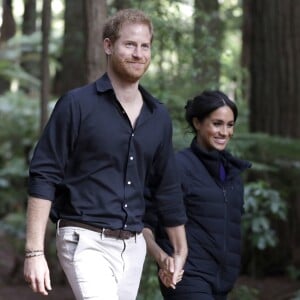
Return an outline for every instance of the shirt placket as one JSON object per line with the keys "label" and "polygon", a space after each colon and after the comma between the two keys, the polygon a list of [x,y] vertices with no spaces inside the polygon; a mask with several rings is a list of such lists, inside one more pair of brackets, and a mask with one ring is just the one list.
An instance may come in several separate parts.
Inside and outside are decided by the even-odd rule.
{"label": "shirt placket", "polygon": [[132,131],[129,140],[129,149],[128,153],[126,170],[125,177],[125,195],[124,199],[123,208],[126,213],[126,220],[124,226],[125,230],[127,228],[130,223],[130,209],[132,209],[129,202],[132,197],[134,196],[136,183],[134,181],[136,177],[134,173],[135,167],[134,168],[136,156],[135,158],[134,144],[135,134],[133,130]]}

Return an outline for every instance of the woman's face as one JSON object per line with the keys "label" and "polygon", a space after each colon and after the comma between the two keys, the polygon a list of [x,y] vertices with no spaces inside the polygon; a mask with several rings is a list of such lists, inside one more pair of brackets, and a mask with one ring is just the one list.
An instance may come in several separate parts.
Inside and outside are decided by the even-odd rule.
{"label": "woman's face", "polygon": [[193,118],[193,123],[195,128],[197,132],[197,143],[201,146],[207,150],[218,150],[220,151],[225,149],[229,141],[233,135],[234,127],[234,116],[233,112],[229,106],[222,106],[214,111],[209,115],[202,121],[200,122],[197,118]]}

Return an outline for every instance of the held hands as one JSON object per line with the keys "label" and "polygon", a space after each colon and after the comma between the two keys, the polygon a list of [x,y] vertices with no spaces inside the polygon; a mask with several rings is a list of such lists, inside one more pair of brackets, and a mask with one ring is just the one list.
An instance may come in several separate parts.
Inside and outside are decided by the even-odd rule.
{"label": "held hands", "polygon": [[25,258],[24,267],[24,277],[26,282],[27,282],[34,292],[39,293],[43,295],[48,295],[48,291],[52,290],[51,289],[51,287],[50,276],[48,266],[45,258],[44,255],[35,255],[37,256],[27,257]]}
{"label": "held hands", "polygon": [[160,265],[160,269],[158,273],[159,277],[162,282],[166,287],[170,287],[174,289],[176,288],[176,284],[182,280],[183,274],[184,272],[183,267],[183,263],[181,263],[181,257],[176,255],[173,257],[169,256],[168,255]]}

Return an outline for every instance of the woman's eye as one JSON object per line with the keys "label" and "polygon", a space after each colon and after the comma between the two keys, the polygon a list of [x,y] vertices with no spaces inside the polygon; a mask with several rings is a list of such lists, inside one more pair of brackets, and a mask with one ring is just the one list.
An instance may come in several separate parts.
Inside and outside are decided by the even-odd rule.
{"label": "woman's eye", "polygon": [[222,124],[222,122],[214,122],[213,125],[217,127],[221,126]]}

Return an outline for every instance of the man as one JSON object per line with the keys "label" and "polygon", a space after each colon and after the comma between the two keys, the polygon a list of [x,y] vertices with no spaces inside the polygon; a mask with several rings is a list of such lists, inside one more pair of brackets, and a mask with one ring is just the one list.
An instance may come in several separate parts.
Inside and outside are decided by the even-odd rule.
{"label": "man", "polygon": [[96,82],[69,92],[59,99],[35,150],[30,166],[29,195],[27,214],[27,233],[24,270],[24,277],[34,291],[46,295],[51,288],[49,271],[44,254],[44,237],[48,217],[57,224],[57,232],[56,243],[59,260],[77,299],[131,300],[136,298],[146,251],[145,241],[142,233],[146,190],[151,190],[151,199],[157,208],[159,217],[169,236],[174,249],[173,259],[174,265],[170,267],[174,272],[174,286],[183,266],[187,253],[187,249],[184,226],[186,219],[176,172],[172,147],[172,126],[166,108],[139,85],[139,81],[150,65],[153,30],[151,21],[144,13],[138,10],[127,9],[120,11],[114,16],[108,19],[103,31],[103,44],[107,59],[107,72]]}

